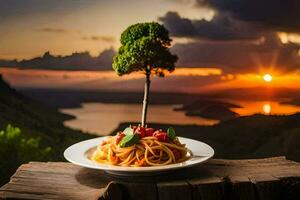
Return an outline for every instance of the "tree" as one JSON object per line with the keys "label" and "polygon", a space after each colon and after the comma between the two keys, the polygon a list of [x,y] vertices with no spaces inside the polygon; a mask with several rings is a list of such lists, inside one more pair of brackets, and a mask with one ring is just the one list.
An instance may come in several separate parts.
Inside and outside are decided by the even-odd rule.
{"label": "tree", "polygon": [[163,25],[155,22],[149,23],[139,23],[129,26],[121,35],[121,46],[118,51],[118,54],[114,57],[113,68],[117,73],[120,76],[134,72],[140,71],[144,73],[146,77],[144,92],[143,106],[142,119],[142,126],[144,127],[146,123],[146,119],[147,113],[150,84],[150,78],[151,74],[156,75],[160,77],[164,77],[166,71],[171,72],[175,70],[175,63],[178,58],[176,55],[172,55],[169,50],[172,41],[169,36],[168,32]]}

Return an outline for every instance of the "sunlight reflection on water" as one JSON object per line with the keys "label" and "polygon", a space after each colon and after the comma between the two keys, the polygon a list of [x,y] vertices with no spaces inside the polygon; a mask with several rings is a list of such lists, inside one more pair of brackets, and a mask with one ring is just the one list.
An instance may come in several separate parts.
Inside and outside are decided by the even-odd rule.
{"label": "sunlight reflection on water", "polygon": [[278,101],[233,101],[236,103],[242,106],[242,108],[232,108],[231,110],[237,113],[242,116],[250,115],[259,113],[264,114],[282,115],[286,114],[293,114],[297,112],[300,112],[300,107],[292,105],[286,104],[282,104]]}
{"label": "sunlight reflection on water", "polygon": [[[136,122],[140,121],[140,116],[142,108],[140,104],[115,104],[93,103],[83,103],[81,108],[63,109],[60,110],[61,112],[75,116],[77,118],[65,122],[65,125],[72,128],[79,129],[99,135],[106,135],[116,129],[120,123],[129,121]],[[173,111],[174,105],[151,105],[149,108],[148,117],[148,121],[154,123],[158,123],[184,125],[214,125],[220,121],[193,116],[186,116],[184,112]],[[271,114],[292,114],[300,111],[300,107],[286,104],[281,104],[277,101],[230,101],[242,106],[242,108],[231,108],[231,110],[242,116],[250,115],[259,113],[268,115]]]}

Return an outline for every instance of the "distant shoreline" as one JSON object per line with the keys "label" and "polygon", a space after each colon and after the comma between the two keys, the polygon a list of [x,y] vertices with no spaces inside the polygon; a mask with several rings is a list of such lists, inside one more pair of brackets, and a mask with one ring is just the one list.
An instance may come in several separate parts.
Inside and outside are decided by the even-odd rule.
{"label": "distant shoreline", "polygon": [[[101,103],[113,103],[136,104],[142,104],[143,92],[138,92],[110,91],[89,91],[61,89],[38,89],[18,88],[17,90],[27,97],[32,98],[38,101],[43,102],[51,106],[58,108],[80,108],[82,103],[96,102]],[[177,93],[151,92],[150,103],[154,105],[162,104],[172,104],[170,105],[178,104],[182,105],[190,103],[194,101],[201,100],[218,100],[218,99],[222,100],[224,98],[219,98],[212,96],[200,94]]]}
{"label": "distant shoreline", "polygon": [[[28,97],[39,101],[47,104],[54,107],[59,108],[80,108],[82,103],[94,102],[105,103],[116,103],[137,104],[142,103],[143,93],[142,91],[138,92],[128,91],[119,91],[97,90],[85,90],[63,89],[41,88],[21,88],[19,87],[15,89],[20,92],[24,95]],[[190,93],[162,92],[151,91],[150,104],[156,105],[159,104],[181,104],[183,105],[191,103],[198,100],[208,100],[223,101],[231,103],[232,102],[242,100],[249,100],[249,96],[224,96],[221,94],[212,94]],[[274,101],[285,102],[281,99],[287,99],[286,97],[274,97],[270,98],[264,97],[251,97],[253,101]],[[287,98],[290,99],[294,98]]]}

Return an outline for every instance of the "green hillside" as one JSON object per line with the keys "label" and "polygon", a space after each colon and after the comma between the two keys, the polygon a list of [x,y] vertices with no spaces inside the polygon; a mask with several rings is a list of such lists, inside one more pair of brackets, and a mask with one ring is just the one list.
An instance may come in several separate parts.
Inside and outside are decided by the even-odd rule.
{"label": "green hillside", "polygon": [[[47,160],[53,160],[58,161],[63,160],[63,150],[70,145],[85,139],[91,138],[92,136],[84,134],[80,131],[70,129],[63,126],[63,121],[71,118],[70,116],[59,113],[56,109],[49,108],[23,96],[10,87],[7,83],[3,81],[2,77],[0,75],[0,130],[6,130],[7,125],[10,124],[14,127],[18,127],[21,131],[21,137],[18,141],[33,138],[38,140],[38,145],[32,144],[41,150],[49,147],[52,149],[47,156]],[[9,152],[5,159],[8,159],[2,162],[10,162],[9,158],[13,159],[14,152]],[[6,174],[7,169],[0,168],[2,174]],[[10,145],[11,151],[21,151],[21,149],[14,149]],[[3,145],[0,149],[0,153],[5,152]],[[46,158],[36,157],[35,160],[42,160]],[[3,183],[3,177],[0,177],[0,185]],[[35,140],[28,140],[32,143],[37,143]],[[9,169],[10,172],[16,169]],[[4,158],[0,158],[0,160],[4,160]],[[10,166],[14,168],[18,166]],[[4,177],[5,181],[8,177]],[[2,153],[0,155],[7,155]],[[12,175],[8,173],[7,176]]]}

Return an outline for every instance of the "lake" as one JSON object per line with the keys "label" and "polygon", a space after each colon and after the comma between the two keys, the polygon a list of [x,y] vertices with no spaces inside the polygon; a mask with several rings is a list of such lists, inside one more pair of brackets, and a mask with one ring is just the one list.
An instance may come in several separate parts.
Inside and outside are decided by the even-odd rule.
{"label": "lake", "polygon": [[[277,96],[288,98],[296,98],[300,96],[300,91],[297,86],[292,90],[287,90],[287,84],[284,80],[284,88],[275,89],[272,84],[256,79],[249,78],[248,82],[239,82],[234,85],[231,80],[223,80],[214,72],[209,72],[205,69],[200,68],[187,70],[178,68],[176,72],[164,79],[158,78],[152,78],[151,92],[156,92],[156,102],[160,102],[157,94],[171,91],[181,93],[177,95],[194,94],[200,94],[204,97],[214,98],[215,92],[218,97],[242,98],[247,100],[230,100],[230,101],[243,107],[230,109],[241,116],[250,115],[257,113],[262,113],[267,115],[274,114],[292,114],[296,112],[300,112],[300,108],[296,106],[278,103],[287,99],[268,100]],[[118,77],[114,71],[66,71],[44,70],[24,70],[13,68],[0,68],[0,72],[9,83],[18,90],[22,89],[26,94],[26,88],[29,89],[27,95],[34,99],[30,89],[38,89],[47,91],[53,89],[59,91],[69,91],[65,94],[60,92],[56,93],[37,95],[37,101],[41,101],[45,103],[55,103],[55,101],[63,102],[63,105],[78,106],[81,102],[90,101],[99,101],[107,99],[102,97],[101,91],[116,92],[143,92],[144,77],[139,74],[133,74],[128,76]],[[65,122],[66,126],[101,135],[107,135],[117,127],[119,123],[131,121],[139,122],[140,118],[142,106],[139,104],[114,104],[92,103],[83,103],[80,108],[62,109],[61,112],[75,116],[77,118]],[[150,105],[149,109],[148,122],[159,123],[185,125],[213,125],[219,122],[218,120],[207,119],[195,116],[194,117],[186,116],[184,112],[173,111],[174,105]],[[88,91],[98,91],[97,95],[93,93],[89,94]],[[117,102],[126,102],[124,99],[119,98]],[[268,99],[264,101],[258,101],[253,99]],[[127,101],[137,102],[131,99],[127,97]],[[71,92],[78,91],[79,96]],[[83,94],[92,95],[84,98]],[[169,99],[165,97],[161,99],[167,99],[167,104]],[[70,98],[68,94],[74,95]],[[227,89],[234,89],[231,92]],[[118,97],[110,96],[113,99]],[[280,92],[283,89],[284,93]]]}
{"label": "lake", "polygon": [[[100,135],[107,135],[118,127],[119,123],[131,121],[136,122],[140,121],[142,106],[139,104],[116,104],[94,103],[83,103],[81,108],[61,109],[61,112],[75,116],[76,118],[65,122],[65,125],[69,127]],[[213,125],[220,122],[217,120],[209,119],[193,116],[186,116],[184,112],[180,111],[174,111],[173,108],[179,105],[150,105],[148,113],[148,122],[157,123],[185,125]],[[242,106],[242,108],[232,108],[231,110],[242,116],[251,115],[256,113],[260,113],[268,115],[273,114],[292,114],[300,111],[300,107],[285,104],[281,104],[277,101],[231,101]]]}
{"label": "lake", "polygon": [[[98,135],[106,135],[118,127],[119,123],[131,121],[135,122],[139,122],[141,120],[142,106],[139,104],[115,104],[93,103],[83,103],[81,108],[67,109],[61,109],[60,111],[64,113],[72,115],[76,117],[76,119],[66,121],[65,125],[72,128],[79,129],[85,131],[94,133]],[[211,125],[215,124],[219,122],[218,120],[214,120],[197,117],[190,117],[186,116],[184,112],[173,111],[174,105],[151,105],[148,109],[148,122],[158,123],[175,124],[186,124],[207,125]]]}

